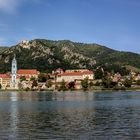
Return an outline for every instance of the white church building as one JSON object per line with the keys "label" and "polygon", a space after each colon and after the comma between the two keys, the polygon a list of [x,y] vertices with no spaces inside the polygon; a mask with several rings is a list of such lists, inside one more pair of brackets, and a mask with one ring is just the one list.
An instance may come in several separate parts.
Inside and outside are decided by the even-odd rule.
{"label": "white church building", "polygon": [[13,89],[18,89],[18,85],[17,76],[17,62],[14,54],[14,57],[12,61],[11,72],[11,77],[10,88]]}

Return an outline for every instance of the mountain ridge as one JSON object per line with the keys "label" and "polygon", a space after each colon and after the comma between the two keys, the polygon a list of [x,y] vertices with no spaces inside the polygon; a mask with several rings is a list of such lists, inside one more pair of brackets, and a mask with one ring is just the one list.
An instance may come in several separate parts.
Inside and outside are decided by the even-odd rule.
{"label": "mountain ridge", "polygon": [[133,67],[140,68],[140,55],[135,53],[130,52],[118,51],[107,47],[102,45],[100,45],[93,43],[85,43],[75,42],[68,40],[61,40],[57,41],[42,39],[37,39],[28,41],[25,40],[14,46],[8,47],[0,47],[0,72],[5,72],[10,71],[11,65],[11,61],[13,57],[13,54],[16,54],[17,59],[18,63],[18,68],[35,68],[41,71],[45,71],[48,70],[50,71],[59,68],[59,67],[65,69],[71,69],[84,68],[93,69],[97,66],[119,65],[120,66],[128,66],[128,65]]}

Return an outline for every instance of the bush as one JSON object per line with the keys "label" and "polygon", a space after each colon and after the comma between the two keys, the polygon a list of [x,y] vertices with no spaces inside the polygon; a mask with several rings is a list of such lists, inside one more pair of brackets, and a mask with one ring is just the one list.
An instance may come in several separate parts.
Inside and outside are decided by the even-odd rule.
{"label": "bush", "polygon": [[91,89],[94,85],[95,84],[91,81],[90,80],[89,86]]}
{"label": "bush", "polygon": [[100,86],[101,84],[98,80],[95,84],[95,86]]}
{"label": "bush", "polygon": [[104,88],[114,88],[117,84],[117,82],[113,82],[111,78],[110,77],[106,77],[102,79],[102,84]]}
{"label": "bush", "polygon": [[132,81],[128,79],[125,79],[124,83],[123,83],[125,87],[131,87],[132,83]]}
{"label": "bush", "polygon": [[136,83],[138,85],[140,85],[140,80],[137,80]]}
{"label": "bush", "polygon": [[75,82],[73,81],[68,83],[68,88],[72,90],[75,89]]}
{"label": "bush", "polygon": [[47,80],[46,85],[47,89],[48,88],[52,87],[52,81],[51,80]]}
{"label": "bush", "polygon": [[29,91],[31,89],[28,87],[24,90]]}
{"label": "bush", "polygon": [[104,74],[102,68],[97,68],[99,69],[96,69],[94,73],[95,79],[102,79]]}
{"label": "bush", "polygon": [[63,79],[62,82],[61,82],[59,90],[65,91],[66,89],[67,91],[66,83]]}
{"label": "bush", "polygon": [[88,80],[88,78],[85,78],[81,83],[83,90],[87,90],[89,85]]}
{"label": "bush", "polygon": [[25,76],[21,76],[20,78],[20,82],[25,81],[26,81],[26,77]]}
{"label": "bush", "polygon": [[32,87],[33,88],[38,86],[37,80],[33,80]]}
{"label": "bush", "polygon": [[40,73],[38,77],[38,82],[46,82],[47,80],[47,76],[45,74],[41,73]]}

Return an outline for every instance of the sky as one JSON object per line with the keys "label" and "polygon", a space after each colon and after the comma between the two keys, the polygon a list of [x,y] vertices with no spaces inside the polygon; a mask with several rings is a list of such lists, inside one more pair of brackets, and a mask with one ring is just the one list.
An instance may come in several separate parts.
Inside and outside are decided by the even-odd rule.
{"label": "sky", "polygon": [[0,0],[0,46],[11,46],[16,44],[25,39],[27,40],[38,39],[36,38],[55,40],[70,40],[78,42],[89,43],[95,43],[103,45],[108,47],[114,49],[122,51],[130,51],[140,53],[140,0]]}

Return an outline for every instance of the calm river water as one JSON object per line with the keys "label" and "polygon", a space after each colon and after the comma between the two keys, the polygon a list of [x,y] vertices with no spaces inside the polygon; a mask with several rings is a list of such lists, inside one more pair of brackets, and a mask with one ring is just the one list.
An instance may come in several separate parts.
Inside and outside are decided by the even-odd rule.
{"label": "calm river water", "polygon": [[60,92],[56,93],[50,92],[39,92],[41,93],[33,92],[0,92],[0,139],[19,140],[37,139],[38,140],[42,139],[55,140],[136,140],[140,139],[140,92],[101,92],[97,93],[83,92],[66,92],[64,93]]}

